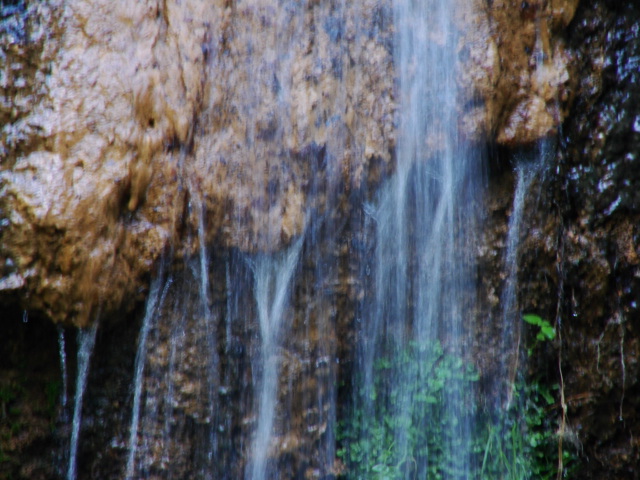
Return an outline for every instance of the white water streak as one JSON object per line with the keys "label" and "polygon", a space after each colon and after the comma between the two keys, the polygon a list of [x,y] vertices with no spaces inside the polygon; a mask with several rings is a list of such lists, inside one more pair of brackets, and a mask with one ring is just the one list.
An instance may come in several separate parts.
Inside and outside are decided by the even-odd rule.
{"label": "white water streak", "polygon": [[77,343],[79,345],[77,357],[77,369],[76,386],[71,436],[67,480],[76,480],[77,456],[78,446],[81,424],[82,409],[83,399],[87,382],[91,357],[95,343],[96,335],[98,328],[99,318],[95,319],[91,328],[79,330]]}
{"label": "white water streak", "polygon": [[66,355],[66,346],[64,330],[63,326],[58,326],[58,341],[60,361],[61,373],[62,381],[60,402],[63,410],[66,408],[68,399],[68,377]]}
{"label": "white water streak", "polygon": [[[464,287],[473,279],[475,263],[468,253],[475,237],[474,199],[482,178],[479,157],[459,142],[456,79],[458,37],[453,21],[455,10],[465,6],[441,0],[403,1],[394,1],[395,46],[394,59],[398,75],[399,123],[397,150],[397,171],[382,191],[373,217],[376,222],[376,267],[375,302],[365,308],[367,315],[361,335],[366,403],[371,396],[375,360],[389,348],[394,352],[404,352],[414,341],[423,346],[426,353],[441,338],[447,342],[448,351],[460,357],[463,348],[462,313],[473,301],[472,294]],[[394,393],[394,404],[390,407],[395,418],[410,418],[415,407],[410,386],[424,379],[409,377],[406,371],[397,371],[386,387]],[[394,432],[395,462],[417,457],[410,449],[405,425],[400,425]],[[451,384],[446,391],[446,405],[461,405],[462,392]],[[448,438],[466,437],[460,444],[467,444],[470,428],[461,419]],[[466,452],[458,451],[463,476],[468,466]],[[425,474],[427,465],[415,465],[419,475]],[[453,453],[455,446],[442,444],[443,451]],[[459,418],[461,412],[450,411],[447,418]],[[365,412],[375,412],[374,404],[365,405]],[[443,429],[449,428],[444,419],[435,419],[443,422]],[[426,363],[423,359],[417,358],[412,361]]]}
{"label": "white water streak", "polygon": [[[209,259],[207,254],[205,220],[206,209],[202,201],[198,198],[199,213],[198,232],[200,269],[199,267],[200,287],[199,298],[201,303],[202,311],[202,320],[205,324],[205,330],[207,335],[208,349],[211,356],[210,366],[208,374],[209,399],[208,403],[209,415],[208,422],[216,422],[216,401],[217,397],[216,392],[220,383],[218,367],[219,367],[219,358],[217,348],[217,331],[214,327],[213,317],[210,306],[209,286]],[[213,452],[217,450],[217,445],[216,428],[212,428],[210,435],[209,461],[213,459]]]}
{"label": "white water streak", "polygon": [[263,480],[267,478],[267,461],[272,434],[277,399],[279,361],[278,355],[279,341],[287,304],[291,294],[290,284],[298,262],[303,242],[302,236],[285,252],[273,255],[260,255],[251,262],[254,275],[255,296],[262,341],[261,361],[262,365],[262,377],[259,382],[258,423],[253,442],[251,463],[247,470],[249,480]]}
{"label": "white water streak", "polygon": [[[509,219],[505,258],[505,264],[508,274],[505,287],[502,293],[501,303],[502,307],[502,322],[503,330],[501,352],[510,352],[515,348],[513,361],[505,362],[506,371],[504,380],[508,380],[507,393],[505,404],[497,406],[508,410],[513,399],[513,387],[519,366],[518,357],[518,347],[521,341],[521,321],[517,309],[518,257],[523,216],[526,197],[530,192],[533,181],[540,173],[544,164],[544,152],[532,161],[520,158],[515,169],[516,181],[511,215]],[[497,398],[505,398],[499,394]]]}
{"label": "white water streak", "polygon": [[137,440],[140,418],[141,403],[144,380],[144,370],[147,354],[147,341],[149,333],[153,325],[158,307],[163,303],[168,288],[172,282],[171,279],[167,280],[163,289],[164,278],[161,276],[157,276],[152,283],[150,294],[147,301],[146,308],[139,337],[134,369],[135,369],[134,382],[134,398],[129,437],[129,450],[126,468],[125,479],[133,479],[135,474],[135,461],[138,443]]}

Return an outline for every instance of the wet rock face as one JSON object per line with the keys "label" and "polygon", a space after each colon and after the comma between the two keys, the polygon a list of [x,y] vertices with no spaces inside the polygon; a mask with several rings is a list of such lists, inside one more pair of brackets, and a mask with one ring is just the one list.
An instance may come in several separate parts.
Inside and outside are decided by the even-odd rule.
{"label": "wet rock face", "polygon": [[[187,268],[167,271],[155,301],[157,312],[148,325],[147,350],[141,384],[138,428],[133,478],[200,478],[241,479],[250,471],[255,431],[258,425],[263,363],[257,300],[253,288],[255,280],[251,265],[253,255],[234,250],[220,250],[210,260],[207,299],[203,305],[198,258],[189,259]],[[328,242],[320,246],[309,242],[303,247],[298,272],[294,279],[290,306],[285,310],[277,357],[279,367],[277,396],[272,439],[267,452],[267,473],[277,467],[280,476],[291,478],[326,478],[334,468],[335,416],[335,397],[339,374],[346,375],[343,366],[356,352],[338,352],[339,346],[346,347],[337,336],[347,331],[352,336],[353,309],[362,288],[354,274],[357,261],[348,247],[353,234],[352,226],[346,226],[337,244]],[[78,466],[79,478],[123,478],[127,470],[133,406],[136,347],[143,313],[139,311],[136,321],[101,329],[94,353],[86,394]],[[340,228],[328,221],[322,228]]]}
{"label": "wet rock face", "polygon": [[638,434],[639,355],[638,332],[640,285],[640,249],[640,204],[638,195],[640,136],[640,103],[639,70],[635,64],[640,53],[640,10],[637,5],[608,2],[593,2],[576,25],[576,41],[582,40],[587,46],[579,60],[593,76],[586,76],[580,85],[583,95],[567,133],[573,140],[565,150],[563,169],[566,174],[564,186],[568,210],[565,215],[563,271],[569,282],[565,287],[566,347],[563,359],[570,376],[567,388],[569,415],[586,447],[585,453],[593,464],[585,478],[637,478],[636,465],[640,447],[635,439]]}
{"label": "wet rock face", "polygon": [[[186,258],[202,241],[237,251],[277,250],[308,227],[311,213],[364,215],[343,197],[375,185],[394,163],[396,97],[392,56],[393,14],[386,2],[312,2],[274,7],[273,2],[63,2],[53,1],[0,6],[0,301],[19,299],[25,308],[42,311],[51,320],[85,325],[96,312],[113,310],[134,300],[155,262],[169,246]],[[576,103],[559,137],[559,157],[527,201],[521,248],[519,306],[559,322],[561,356],[549,344],[530,368],[557,379],[560,364],[568,409],[565,442],[578,441],[586,458],[580,479],[637,478],[639,393],[640,201],[638,153],[640,149],[639,7],[614,1],[509,1],[474,2],[475,14],[459,9],[459,53],[466,63],[459,71],[461,128],[467,138],[512,146],[528,144],[557,130],[575,95]],[[318,391],[315,367],[327,383],[345,373],[321,359],[336,354],[344,366],[352,358],[354,305],[364,297],[353,245],[366,245],[367,234],[349,232],[337,252],[323,253],[326,265],[339,265],[317,289],[328,293],[314,304],[313,281],[302,275],[291,320],[299,335],[282,355],[283,377],[301,381],[295,389],[283,382],[281,402],[293,405],[293,418],[277,417],[279,449],[273,453],[311,477],[322,468],[310,455],[330,434],[323,417],[333,391]],[[119,479],[125,461],[135,329],[129,327],[97,348],[95,380],[90,380],[88,399],[94,422],[87,430],[86,452],[110,450],[95,468]],[[240,418],[240,406],[252,402],[242,390],[258,328],[236,323],[228,350],[219,360],[223,374],[218,378],[219,424],[237,434],[224,451],[242,470],[255,418]],[[176,455],[175,473],[191,468],[179,445],[210,433],[213,423],[196,397],[206,395],[199,355],[212,346],[198,337],[183,345],[187,360],[162,381],[175,383],[175,433],[166,448]],[[491,179],[480,269],[493,274],[481,277],[482,318],[496,318],[507,273],[502,265],[513,181],[510,171]],[[155,351],[146,375],[147,389],[160,388],[153,376],[170,362],[169,343],[177,322],[170,317],[150,343]],[[32,416],[34,431],[16,449],[30,456],[40,442],[54,443],[45,431],[49,413],[44,406]],[[141,469],[163,472],[162,454],[141,449]],[[165,434],[166,417],[161,411],[146,427],[158,438]],[[0,381],[13,386],[19,375],[17,363],[3,369]],[[491,350],[500,333],[487,330],[477,349]],[[118,438],[102,431],[101,419],[116,418]],[[52,474],[44,461],[22,476]],[[217,264],[213,289],[225,284],[224,266]],[[256,317],[248,294],[240,318]],[[306,427],[300,419],[316,422],[305,435],[285,435]],[[126,355],[109,353],[125,335]],[[310,270],[319,262],[307,252],[305,267]],[[226,292],[216,291],[210,298],[222,304]],[[44,384],[58,374],[49,367]],[[55,344],[47,343],[46,351],[55,357]],[[108,357],[123,357],[116,369]],[[40,383],[38,402],[45,404]],[[80,465],[88,473],[94,465]]]}
{"label": "wet rock face", "polygon": [[48,38],[52,31],[57,17],[54,6],[45,2],[18,2],[4,2],[0,8],[0,66],[0,126],[0,156],[4,168],[14,164],[16,157],[38,148],[39,133],[37,124],[28,121],[29,114],[43,98],[46,92],[44,83],[49,72],[47,63],[52,59],[55,51],[48,42]]}
{"label": "wet rock face", "polygon": [[491,138],[501,145],[514,146],[528,144],[556,132],[571,103],[574,74],[571,68],[571,58],[565,46],[565,31],[572,19],[579,0],[533,1],[496,0],[489,2],[475,2],[471,17],[462,19],[463,33],[461,38],[460,53],[463,59],[463,70],[459,75],[465,94],[464,109],[461,113],[461,129],[470,139]]}
{"label": "wet rock face", "polygon": [[[47,5],[58,15],[43,27],[47,35],[31,38],[27,28],[20,66],[30,78],[12,72],[8,61],[4,73],[6,109],[1,113],[11,121],[1,137],[5,157],[1,166],[2,257],[0,291],[9,296],[19,296],[25,308],[44,311],[51,319],[85,326],[97,311],[112,311],[130,298],[163,250],[172,244],[179,253],[191,251],[199,241],[249,250],[277,250],[305,229],[309,213],[323,209],[340,184],[348,190],[376,180],[391,167],[394,113],[389,10],[369,1],[346,7],[331,2],[300,5],[296,2],[275,8],[271,2],[232,3],[166,2],[119,3],[79,1]],[[205,232],[195,243],[179,237],[186,228],[183,222]],[[7,19],[4,43],[15,43]],[[44,40],[52,54],[41,55]]]}
{"label": "wet rock face", "polygon": [[[33,103],[29,113],[7,136],[3,147],[9,150],[8,161],[2,163],[2,222],[3,291],[22,290],[25,307],[42,311],[55,321],[72,321],[78,325],[86,325],[91,315],[101,309],[112,310],[121,304],[126,292],[134,292],[141,275],[146,273],[174,233],[174,210],[180,203],[177,193],[176,160],[165,148],[165,139],[186,139],[185,119],[197,88],[184,78],[178,63],[159,71],[155,66],[160,59],[171,55],[170,47],[156,40],[164,28],[151,6],[77,3],[65,5],[50,4],[58,21],[47,30],[46,45],[56,53],[42,59],[30,57],[30,61],[42,61],[51,74],[36,84],[40,98],[29,97]],[[37,134],[29,146],[12,148],[23,124],[30,126]],[[146,192],[149,203],[137,213]],[[151,158],[155,160],[152,180]]]}
{"label": "wet rock face", "polygon": [[61,440],[53,431],[63,413],[59,400],[64,388],[59,364],[56,360],[59,349],[58,336],[55,328],[47,318],[38,318],[33,315],[25,322],[21,311],[16,309],[2,309],[3,322],[0,326],[0,409],[0,478],[9,478],[43,480],[56,478],[57,460],[53,454]]}
{"label": "wet rock face", "polygon": [[[191,252],[200,241],[247,251],[278,250],[305,229],[311,214],[324,211],[338,194],[374,185],[393,168],[396,104],[393,62],[393,10],[390,2],[290,2],[275,7],[272,2],[143,2],[69,1],[50,0],[27,6],[20,2],[2,9],[3,73],[0,196],[1,237],[0,294],[20,300],[24,308],[41,311],[55,321],[86,325],[95,314],[129,305],[162,252],[171,245],[179,254]],[[489,6],[479,2],[459,9],[460,53],[466,63],[459,73],[461,123],[466,136],[477,140],[493,138],[504,144],[528,143],[554,130],[564,114],[570,77],[561,35],[572,16],[576,2],[494,2]],[[204,233],[192,242],[182,237],[187,225]]]}
{"label": "wet rock face", "polygon": [[207,57],[209,77],[194,143],[193,160],[188,162],[187,175],[193,182],[193,193],[202,199],[207,217],[207,239],[226,246],[236,246],[244,251],[277,250],[303,232],[312,212],[320,210],[339,193],[338,188],[359,189],[364,183],[377,182],[381,173],[390,169],[394,135],[393,74],[391,52],[391,10],[383,3],[367,1],[343,5],[338,2],[286,3],[277,7],[270,1],[238,2],[221,11],[222,21],[211,28]]}
{"label": "wet rock face", "polygon": [[637,5],[592,0],[581,5],[570,31],[570,48],[574,51],[578,70],[584,73],[577,84],[576,103],[561,135],[555,175],[548,175],[541,191],[541,205],[547,205],[545,214],[530,207],[529,231],[522,246],[521,303],[526,307],[556,318],[559,328],[559,353],[548,351],[533,367],[538,373],[545,372],[559,384],[563,384],[567,408],[567,426],[563,438],[568,449],[578,446],[584,462],[576,478],[601,479],[637,479],[639,393],[639,345],[640,251],[640,205],[638,197],[640,133],[637,127],[640,101],[639,74],[635,64],[640,52],[640,10]]}

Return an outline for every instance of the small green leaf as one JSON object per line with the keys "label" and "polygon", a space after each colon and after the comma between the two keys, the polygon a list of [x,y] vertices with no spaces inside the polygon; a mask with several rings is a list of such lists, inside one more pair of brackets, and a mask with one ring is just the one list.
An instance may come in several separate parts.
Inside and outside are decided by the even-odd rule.
{"label": "small green leaf", "polygon": [[555,337],[556,333],[554,328],[546,322],[545,323],[547,324],[542,325],[541,328],[541,333],[549,340],[553,340]]}
{"label": "small green leaf", "polygon": [[541,396],[544,398],[547,403],[547,405],[550,405],[554,403],[554,399],[552,395],[545,389],[541,389],[540,392]]}
{"label": "small green leaf", "polygon": [[526,322],[533,325],[540,326],[542,325],[543,321],[543,320],[540,316],[533,314],[524,314],[522,318]]}

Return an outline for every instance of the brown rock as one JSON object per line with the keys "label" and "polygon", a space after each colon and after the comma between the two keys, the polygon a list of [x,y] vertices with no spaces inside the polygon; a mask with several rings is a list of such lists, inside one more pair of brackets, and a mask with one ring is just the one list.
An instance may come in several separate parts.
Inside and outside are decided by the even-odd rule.
{"label": "brown rock", "polygon": [[[310,211],[320,209],[340,184],[355,189],[368,179],[368,163],[390,165],[393,142],[393,78],[388,44],[389,22],[374,39],[368,35],[384,12],[374,1],[335,9],[330,5],[311,4],[294,9],[276,8],[270,1],[241,4],[186,2],[108,2],[79,0],[67,3],[45,29],[49,76],[33,74],[28,87],[41,95],[21,112],[12,137],[2,136],[2,148],[8,153],[1,174],[3,224],[0,287],[5,294],[19,297],[25,309],[41,310],[54,320],[85,326],[97,311],[112,311],[129,299],[162,251],[173,243],[178,253],[191,251],[200,240],[250,251],[278,249],[303,231]],[[178,239],[181,222],[204,226],[202,239]],[[25,63],[36,62],[41,48],[23,53]],[[15,75],[7,77],[12,89],[26,83]],[[8,98],[15,111],[19,97]]]}
{"label": "brown rock", "polygon": [[522,2],[497,0],[488,5],[477,0],[468,14],[459,18],[461,33],[460,52],[467,61],[458,78],[464,99],[460,103],[461,129],[468,138],[478,140],[495,138],[497,143],[512,146],[527,144],[555,133],[559,125],[566,116],[571,102],[572,80],[570,64],[571,59],[565,48],[563,33],[572,19],[578,4],[577,0],[547,2],[539,1]]}
{"label": "brown rock", "polygon": [[[21,43],[2,36],[17,70],[5,67],[2,118],[8,122],[0,139],[5,158],[0,168],[2,227],[0,294],[19,300],[23,308],[42,311],[54,321],[86,325],[95,314],[128,306],[162,252],[171,247],[177,256],[192,253],[200,242],[247,251],[276,251],[304,232],[311,212],[321,212],[340,194],[375,185],[393,168],[395,96],[392,48],[394,27],[391,3],[369,0],[338,5],[316,1],[287,8],[262,0],[245,3],[181,1],[109,2],[101,0],[74,0],[62,4],[52,0],[36,9],[44,20],[37,36]],[[577,2],[493,2],[490,8],[477,0],[471,8],[458,8],[459,49],[465,65],[459,70],[461,127],[468,139],[495,139],[507,145],[530,143],[553,132],[564,116],[570,98],[568,60],[560,35],[572,16]],[[427,140],[429,146],[438,149],[436,138]],[[432,41],[445,41],[435,32]],[[201,232],[184,238],[186,231]]]}

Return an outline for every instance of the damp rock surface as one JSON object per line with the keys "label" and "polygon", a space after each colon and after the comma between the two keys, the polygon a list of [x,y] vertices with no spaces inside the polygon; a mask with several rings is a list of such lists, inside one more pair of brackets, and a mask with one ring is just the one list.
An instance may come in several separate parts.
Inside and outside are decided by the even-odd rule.
{"label": "damp rock surface", "polygon": [[459,77],[464,99],[459,105],[464,108],[460,113],[461,130],[469,139],[492,139],[498,144],[512,147],[529,144],[557,132],[558,127],[567,114],[572,101],[575,73],[572,68],[571,55],[566,46],[566,30],[576,11],[578,0],[534,1],[519,2],[504,0],[489,2],[474,1],[472,10],[459,9],[465,14],[460,19],[462,33],[459,49],[463,65]]}
{"label": "damp rock surface", "polygon": [[638,124],[640,93],[637,63],[640,53],[640,10],[637,5],[594,1],[576,24],[576,41],[581,40],[587,47],[579,57],[586,71],[593,71],[580,82],[583,95],[567,133],[573,139],[564,152],[564,195],[568,205],[564,218],[563,243],[563,273],[569,281],[565,288],[564,316],[566,349],[562,357],[568,377],[566,386],[570,421],[585,449],[585,456],[591,462],[583,478],[635,478],[640,445],[635,439],[638,434],[638,383],[640,350],[638,324],[640,313],[637,301],[640,291],[639,231],[640,213],[638,186],[640,135]]}
{"label": "damp rock surface", "polygon": [[[369,1],[343,7],[332,3],[275,6],[270,2],[138,2],[133,8],[129,3],[74,1],[42,4],[44,13],[25,14],[4,8],[2,42],[8,47],[3,69],[3,159],[1,167],[2,263],[0,267],[0,293],[20,301],[25,308],[42,311],[54,321],[86,326],[99,311],[113,311],[134,299],[161,253],[170,247],[178,255],[193,252],[199,241],[251,251],[277,250],[302,233],[312,212],[322,211],[340,187],[349,190],[376,181],[391,168],[394,112],[389,10]],[[204,233],[195,239],[180,237],[189,224]],[[30,30],[32,17],[42,21],[37,33]]]}
{"label": "damp rock surface", "polygon": [[57,478],[58,458],[58,445],[63,437],[53,432],[55,427],[60,425],[59,420],[64,413],[59,400],[63,393],[69,395],[64,390],[59,364],[56,360],[59,348],[56,329],[48,319],[31,315],[26,323],[21,310],[9,308],[2,311],[3,321],[0,327],[0,354],[1,358],[0,367],[0,478],[43,480]]}
{"label": "damp rock surface", "polygon": [[[98,313],[127,309],[146,290],[146,280],[164,251],[188,255],[201,243],[250,251],[277,251],[303,232],[313,215],[323,214],[341,195],[375,186],[394,166],[397,97],[393,53],[394,20],[392,2],[287,2],[277,5],[265,1],[237,2],[108,2],[100,0],[49,1],[2,6],[0,41],[2,45],[0,164],[0,296],[25,308],[40,311],[56,322],[86,326]],[[565,113],[571,77],[562,36],[577,2],[493,2],[490,7],[479,1],[458,10],[459,52],[465,64],[458,73],[460,115],[463,133],[472,140],[491,140],[510,145],[528,143],[555,130]],[[193,227],[202,234],[186,239],[183,233]],[[434,30],[431,42],[444,42]]]}
{"label": "damp rock surface", "polygon": [[[271,2],[60,2],[51,0],[0,6],[0,301],[11,304],[11,334],[2,337],[1,387],[17,390],[1,403],[8,419],[26,423],[24,436],[15,439],[7,422],[0,427],[10,438],[1,447],[12,459],[1,467],[19,478],[48,478],[54,474],[40,447],[54,444],[48,429],[51,415],[42,392],[58,378],[47,359],[44,377],[26,389],[16,386],[22,371],[13,348],[55,356],[56,344],[16,340],[22,309],[38,310],[51,320],[85,326],[97,313],[117,310],[144,296],[147,277],[165,250],[186,258],[203,242],[241,255],[280,249],[308,228],[311,214],[333,215],[334,227],[364,219],[365,192],[394,168],[396,99],[392,54],[393,13],[388,2],[312,2],[280,9]],[[638,164],[640,122],[638,6],[605,0],[509,2],[474,2],[475,15],[459,9],[460,53],[466,64],[458,73],[461,130],[468,139],[515,147],[554,133],[568,114],[558,138],[558,155],[527,201],[521,238],[519,307],[553,321],[560,336],[532,359],[531,371],[563,386],[567,412],[563,443],[579,451],[583,462],[577,475],[585,479],[637,478],[639,393],[640,211]],[[327,295],[314,304],[310,278],[299,282],[291,321],[299,334],[283,355],[282,399],[293,405],[291,418],[277,417],[279,446],[272,455],[311,477],[322,468],[310,454],[331,432],[324,421],[330,390],[317,400],[316,368],[323,380],[344,379],[353,359],[355,305],[365,297],[361,266],[366,263],[371,233],[354,227],[324,259],[326,265],[338,265],[317,288]],[[241,418],[240,405],[249,403],[237,383],[250,382],[249,362],[258,327],[236,322],[226,342],[217,392],[207,391],[198,355],[211,346],[199,337],[181,345],[186,360],[163,381],[176,384],[174,403],[159,406],[174,413],[176,437],[164,439],[177,460],[170,471],[159,451],[141,450],[143,469],[198,476],[178,444],[210,433],[212,426],[235,433],[223,460],[241,467],[255,418]],[[88,475],[93,467],[105,477],[121,478],[126,455],[136,330],[134,322],[125,330],[104,332],[87,398],[90,411],[82,453],[109,452],[79,469]],[[490,181],[479,264],[483,318],[496,317],[507,273],[502,264],[514,181],[507,165]],[[150,393],[162,387],[152,376],[171,362],[170,338],[178,321],[169,317],[152,341],[153,355],[145,379]],[[216,395],[224,405],[215,424],[197,396]],[[487,329],[476,348],[495,353],[499,333]],[[148,420],[157,439],[165,434],[167,416],[163,413]],[[237,318],[253,318],[250,294],[244,297],[247,310]],[[104,418],[115,419],[116,433],[102,429]],[[561,422],[562,409],[555,403],[548,413]],[[226,283],[218,263],[214,289]],[[223,304],[225,292],[217,290],[211,302]],[[51,341],[56,334],[47,324],[41,334]],[[206,452],[196,450],[197,460],[206,466]],[[336,353],[341,368],[325,360]],[[318,267],[307,255],[304,269]],[[178,290],[171,298],[191,300]],[[114,354],[112,344],[121,344],[124,351]],[[285,376],[301,381],[294,389]]]}
{"label": "damp rock surface", "polygon": [[569,33],[569,45],[575,56],[576,67],[581,73],[576,89],[576,102],[560,136],[555,168],[551,170],[541,186],[538,207],[532,202],[529,212],[528,232],[522,243],[520,294],[522,307],[554,319],[558,332],[557,342],[532,363],[532,371],[547,378],[562,390],[567,410],[563,425],[560,395],[553,413],[559,426],[564,448],[577,453],[581,464],[573,473],[575,478],[598,479],[637,479],[638,437],[638,385],[640,345],[638,341],[640,257],[640,204],[638,200],[638,184],[640,136],[636,127],[640,94],[636,64],[640,49],[640,9],[634,4],[598,1],[582,2]]}

